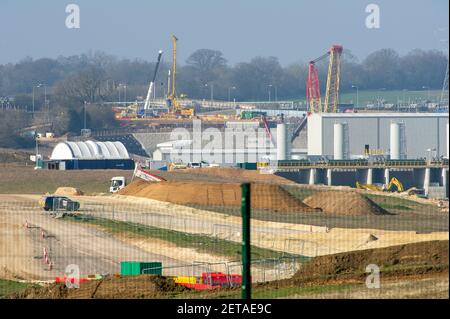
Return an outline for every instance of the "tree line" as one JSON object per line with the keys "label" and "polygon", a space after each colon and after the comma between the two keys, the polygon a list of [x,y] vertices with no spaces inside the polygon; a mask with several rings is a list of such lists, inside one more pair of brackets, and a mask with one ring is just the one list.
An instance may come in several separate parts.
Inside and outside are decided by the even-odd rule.
{"label": "tree line", "polygon": [[[119,59],[101,52],[52,59],[46,58],[34,60],[27,58],[17,63],[0,65],[0,96],[8,96],[17,97],[20,103],[30,104],[30,97],[34,87],[35,99],[42,99],[45,86],[54,101],[62,102],[103,101],[134,100],[138,96],[145,96],[147,88],[155,66],[154,62],[139,60]],[[308,61],[282,66],[276,57],[256,57],[247,62],[230,65],[219,50],[200,49],[191,54],[184,64],[177,67],[177,93],[196,99],[209,99],[212,92],[215,99],[223,100],[234,99],[241,101],[258,100],[268,100],[270,90],[271,98],[282,100],[304,98]],[[447,64],[447,57],[443,52],[434,50],[426,51],[417,49],[402,56],[392,49],[381,49],[370,54],[361,62],[346,49],[343,54],[341,68],[341,88],[343,92],[352,90],[352,86],[358,86],[360,90],[367,89],[377,90],[381,88],[388,90],[400,89],[419,90],[424,88],[435,89],[441,88]],[[161,64],[156,85],[156,94],[161,97],[167,90],[167,74],[170,67],[170,61],[166,61]],[[323,59],[318,65],[319,75],[322,87],[325,86],[328,61]]]}
{"label": "tree line", "polygon": [[[102,52],[96,52],[66,57],[34,59],[26,58],[19,62],[0,65],[0,103],[2,109],[6,100],[22,109],[48,112],[45,121],[51,121],[55,133],[59,135],[69,132],[79,132],[84,123],[84,107],[84,102],[118,101],[134,101],[139,97],[145,97],[156,63],[142,60],[120,59]],[[192,53],[184,63],[177,66],[177,95],[185,94],[188,98],[200,99],[231,100],[243,101],[292,100],[304,99],[308,65],[308,60],[283,66],[276,57],[256,57],[247,62],[242,62],[230,65],[220,50],[201,49]],[[367,89],[380,90],[408,89],[406,90],[441,89],[448,58],[442,51],[415,49],[402,57],[393,49],[382,49],[372,53],[360,62],[348,49],[343,51],[341,66],[341,92],[350,91],[355,85],[361,90]],[[7,144],[23,144],[23,138],[11,139],[7,136],[25,125],[34,125],[40,116],[22,116],[20,112],[3,113],[3,124],[0,133],[0,146]],[[88,107],[86,118],[88,127],[107,128],[117,125],[112,113],[104,108]],[[155,87],[157,97],[163,97],[168,92],[167,74],[171,66],[170,55],[166,56],[165,60],[161,63]],[[317,64],[322,90],[325,90],[328,60],[324,59]]]}

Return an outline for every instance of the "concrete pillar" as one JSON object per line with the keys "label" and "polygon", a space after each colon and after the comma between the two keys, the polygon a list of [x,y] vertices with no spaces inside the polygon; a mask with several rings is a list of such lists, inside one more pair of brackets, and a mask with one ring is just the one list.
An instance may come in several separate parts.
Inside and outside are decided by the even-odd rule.
{"label": "concrete pillar", "polygon": [[442,183],[445,190],[446,197],[450,196],[449,195],[448,187],[449,187],[447,178],[448,170],[449,169],[443,168],[442,171]]}
{"label": "concrete pillar", "polygon": [[447,171],[449,171],[445,168],[443,168],[442,171],[441,175],[442,179],[442,183],[443,187],[446,187],[448,183],[447,178],[446,179]]}
{"label": "concrete pillar", "polygon": [[390,126],[390,159],[392,160],[396,160],[400,159],[400,124],[398,123],[392,122]]}
{"label": "concrete pillar", "polygon": [[314,185],[316,182],[316,169],[310,169],[309,182],[310,185]]}
{"label": "concrete pillar", "polygon": [[447,123],[446,128],[446,135],[447,139],[446,140],[447,144],[446,142],[447,148],[446,157],[449,158],[449,149],[450,147],[449,142],[450,144],[449,137],[449,123]]}
{"label": "concrete pillar", "polygon": [[367,171],[367,175],[366,184],[371,185],[373,184],[373,169],[371,168],[370,167]]}
{"label": "concrete pillar", "polygon": [[326,174],[327,180],[327,185],[330,186],[332,185],[332,169],[327,169],[327,176]]}
{"label": "concrete pillar", "polygon": [[387,186],[389,185],[390,181],[390,172],[388,168],[387,167],[384,171],[384,182],[386,183],[383,183]]}
{"label": "concrete pillar", "polygon": [[425,195],[427,196],[429,192],[430,181],[430,177],[431,173],[430,168],[426,168],[425,171],[424,177],[424,181],[423,186]]}
{"label": "concrete pillar", "polygon": [[277,160],[284,160],[288,159],[287,152],[287,128],[286,124],[282,123],[281,123],[277,125]]}
{"label": "concrete pillar", "polygon": [[343,160],[344,158],[344,125],[341,123],[335,123],[334,126],[334,160]]}

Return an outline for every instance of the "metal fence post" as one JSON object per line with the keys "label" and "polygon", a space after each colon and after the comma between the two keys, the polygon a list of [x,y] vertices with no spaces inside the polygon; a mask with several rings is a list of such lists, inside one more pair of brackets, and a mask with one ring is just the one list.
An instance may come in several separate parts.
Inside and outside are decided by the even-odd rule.
{"label": "metal fence post", "polygon": [[243,267],[242,282],[242,299],[251,299],[251,269],[250,271],[251,263],[250,238],[250,183],[242,183],[241,186],[241,191],[242,195],[241,202],[242,226],[242,263]]}

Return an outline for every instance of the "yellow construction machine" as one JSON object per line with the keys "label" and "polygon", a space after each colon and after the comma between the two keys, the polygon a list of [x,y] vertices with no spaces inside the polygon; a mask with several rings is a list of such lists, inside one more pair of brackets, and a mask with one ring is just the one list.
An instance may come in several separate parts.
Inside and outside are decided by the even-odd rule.
{"label": "yellow construction machine", "polygon": [[176,66],[177,44],[178,38],[174,35],[172,35],[173,52],[172,57],[173,58],[171,74],[170,73],[169,79],[171,82],[169,86],[170,92],[168,95],[167,99],[170,110],[170,114],[172,115],[190,118],[194,116],[194,108],[190,107],[183,107],[180,103],[177,97],[176,92]]}
{"label": "yellow construction machine", "polygon": [[372,184],[361,184],[358,180],[356,183],[356,188],[359,189],[363,189],[371,191],[382,191],[382,187]]}
{"label": "yellow construction machine", "polygon": [[402,192],[404,191],[404,187],[403,185],[397,178],[393,177],[390,182],[384,190],[387,191],[391,191],[394,185],[395,186],[397,190],[397,192]]}
{"label": "yellow construction machine", "polygon": [[357,181],[356,184],[356,188],[361,189],[363,189],[371,191],[392,191],[394,186],[396,187],[397,192],[404,192],[404,187],[403,185],[397,178],[393,177],[390,181],[388,185],[384,185],[380,186],[373,184],[361,184],[361,183]]}

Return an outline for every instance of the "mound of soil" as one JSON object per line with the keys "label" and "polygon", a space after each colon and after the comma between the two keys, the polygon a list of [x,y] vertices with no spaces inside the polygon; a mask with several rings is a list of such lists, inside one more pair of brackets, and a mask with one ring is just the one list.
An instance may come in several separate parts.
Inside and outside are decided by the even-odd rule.
{"label": "mound of soil", "polygon": [[90,299],[94,298],[101,299],[111,299],[116,298],[125,299],[148,298],[161,298],[168,294],[188,290],[185,287],[178,285],[171,279],[161,276],[142,275],[138,276],[116,276],[110,277],[97,281],[90,281],[85,283],[81,283],[79,288],[75,289],[69,289],[63,284],[54,284],[46,287],[30,288],[18,294],[12,296],[12,298],[27,299]]}
{"label": "mound of soil", "polygon": [[272,174],[262,174],[256,170],[250,170],[228,167],[212,167],[210,168],[203,168],[183,169],[167,172],[155,172],[156,174],[161,176],[168,180],[174,181],[181,180],[205,180],[215,182],[230,182],[234,183],[247,182],[258,182],[282,184],[294,184],[294,182],[280,176]]}
{"label": "mound of soil", "polygon": [[69,196],[79,196],[84,194],[82,191],[76,188],[72,187],[58,187],[55,192],[54,194],[56,195]]}
{"label": "mound of soil", "polygon": [[321,208],[323,212],[352,216],[377,215],[389,215],[389,213],[368,198],[356,192],[348,191],[323,191],[321,192],[317,192],[310,196],[304,199],[304,203],[311,207],[317,208]]}
{"label": "mound of soil", "polygon": [[[126,187],[119,192],[120,195],[124,195],[141,197],[184,205],[211,206],[239,207],[241,204],[241,191],[240,184],[232,183],[217,183],[193,181],[170,181],[155,183],[151,183],[140,180],[137,180]],[[273,211],[302,212],[320,211],[320,209],[314,209],[308,206],[291,195],[279,186],[271,184],[259,184],[255,183],[251,185],[251,204],[252,208],[267,209]]]}
{"label": "mound of soil", "polygon": [[338,275],[365,273],[366,267],[370,264],[374,264],[380,267],[381,271],[385,267],[400,265],[405,267],[409,266],[413,267],[422,266],[439,266],[448,267],[449,249],[449,240],[445,241],[430,241],[373,249],[365,250],[315,257],[309,262],[303,265],[299,271],[294,275],[293,279],[302,279],[318,277],[334,277]]}

